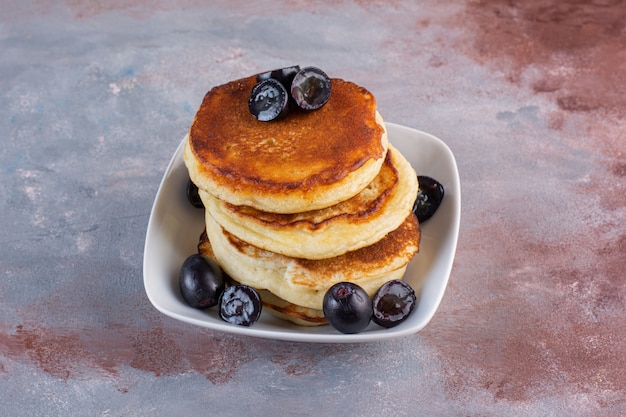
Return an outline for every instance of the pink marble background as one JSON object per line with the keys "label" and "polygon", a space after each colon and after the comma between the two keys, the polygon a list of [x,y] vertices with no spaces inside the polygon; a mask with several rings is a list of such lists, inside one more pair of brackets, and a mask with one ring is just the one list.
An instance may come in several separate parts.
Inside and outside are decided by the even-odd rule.
{"label": "pink marble background", "polygon": [[[619,1],[315,1],[64,1],[5,1],[0,19],[0,131],[4,145],[0,151],[1,234],[0,273],[0,408],[12,415],[180,415],[184,412],[229,416],[255,409],[258,415],[292,415],[611,416],[626,415],[626,94],[626,3]],[[148,301],[142,286],[143,241],[152,201],[165,168],[205,92],[214,85],[252,73],[295,63],[315,64],[334,76],[353,80],[374,92],[384,119],[432,133],[446,142],[457,156],[463,191],[461,236],[449,286],[437,314],[425,329],[413,336],[388,342],[358,345],[309,345],[232,336],[187,325],[162,316]]]}

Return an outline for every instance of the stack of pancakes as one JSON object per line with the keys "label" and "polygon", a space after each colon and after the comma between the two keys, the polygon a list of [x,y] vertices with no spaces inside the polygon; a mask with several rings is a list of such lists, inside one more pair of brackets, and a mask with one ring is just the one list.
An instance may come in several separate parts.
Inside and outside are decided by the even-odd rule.
{"label": "stack of pancakes", "polygon": [[278,316],[302,325],[326,324],[322,310],[323,296],[331,285],[343,281],[350,281],[362,286],[371,296],[385,282],[403,277],[407,264],[418,250],[420,234],[417,221],[411,211],[418,189],[416,173],[403,156],[388,142],[386,130],[372,94],[356,84],[339,79],[332,79],[332,93],[329,101],[317,111],[292,111],[283,119],[262,123],[249,113],[247,102],[257,77],[253,76],[215,87],[207,93],[192,123],[184,149],[185,164],[205,206],[205,231],[198,246],[199,252],[213,258],[234,281],[254,287],[259,291],[265,309]]}

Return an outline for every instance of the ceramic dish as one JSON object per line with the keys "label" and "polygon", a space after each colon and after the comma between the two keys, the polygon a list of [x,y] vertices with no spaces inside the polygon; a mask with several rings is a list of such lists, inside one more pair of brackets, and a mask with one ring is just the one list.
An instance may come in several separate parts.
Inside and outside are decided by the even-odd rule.
{"label": "ceramic dish", "polygon": [[445,291],[454,260],[460,223],[461,194],[459,177],[455,159],[447,145],[431,134],[387,122],[389,140],[407,159],[415,169],[418,175],[427,175],[440,181],[445,189],[444,201],[435,215],[421,226],[422,233],[420,251],[414,258],[407,269],[405,279],[413,288],[418,296],[418,304],[407,320],[394,328],[386,329],[372,323],[364,332],[348,335],[339,333],[329,325],[314,327],[301,327],[275,317],[264,311],[259,321],[249,328],[226,323],[221,320],[215,307],[205,311],[190,308],[183,300],[178,290],[178,275],[180,267],[186,257],[196,252],[199,235],[203,229],[203,210],[195,208],[188,202],[185,193],[188,175],[182,159],[182,142],[176,151],[165,173],[157,193],[149,220],[146,237],[143,268],[145,290],[153,306],[166,315],[185,322],[219,331],[273,339],[308,342],[339,343],[368,342],[414,334],[426,326],[436,312]]}

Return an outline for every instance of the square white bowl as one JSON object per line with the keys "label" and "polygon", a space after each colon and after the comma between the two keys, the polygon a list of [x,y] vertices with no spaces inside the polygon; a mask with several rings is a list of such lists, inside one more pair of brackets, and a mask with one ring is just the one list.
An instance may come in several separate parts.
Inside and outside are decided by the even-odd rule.
{"label": "square white bowl", "polygon": [[273,339],[308,342],[335,343],[367,342],[398,337],[416,333],[427,325],[436,312],[447,286],[455,255],[460,224],[461,198],[460,181],[455,159],[447,145],[439,139],[427,133],[391,123],[386,123],[390,142],[406,157],[418,174],[432,177],[441,183],[445,190],[444,200],[435,215],[421,226],[420,250],[409,265],[404,278],[416,292],[418,303],[411,315],[400,325],[387,329],[372,323],[362,332],[355,334],[342,334],[330,326],[306,327],[296,325],[263,312],[260,319],[251,328],[229,324],[220,319],[216,307],[208,310],[198,310],[187,305],[179,293],[178,276],[180,267],[187,256],[197,252],[197,243],[204,226],[204,211],[191,206],[186,197],[186,186],[189,177],[182,158],[183,139],[168,166],[156,195],[147,230],[143,265],[145,290],[150,301],[161,312],[176,319],[199,326],[226,332]]}

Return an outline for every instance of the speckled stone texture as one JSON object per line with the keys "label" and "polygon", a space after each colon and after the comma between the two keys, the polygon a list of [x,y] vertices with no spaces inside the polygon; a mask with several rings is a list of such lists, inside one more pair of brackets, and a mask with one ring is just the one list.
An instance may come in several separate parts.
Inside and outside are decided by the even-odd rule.
{"label": "speckled stone texture", "polygon": [[[626,416],[626,83],[626,4],[621,1],[491,0],[477,1],[306,1],[300,0],[224,1],[26,1],[2,1],[0,22],[0,331],[0,411],[6,416],[112,416],[239,415],[278,416],[504,416]],[[147,301],[142,282],[143,243],[152,202],[169,159],[182,139],[205,92],[214,85],[261,71],[294,64],[317,65],[334,77],[349,79],[373,91],[385,120],[430,132],[445,141],[457,157],[463,192],[461,231],[456,260],[443,302],[430,324],[416,335],[379,343],[354,345],[300,344],[233,336],[184,324],[162,315]]]}

